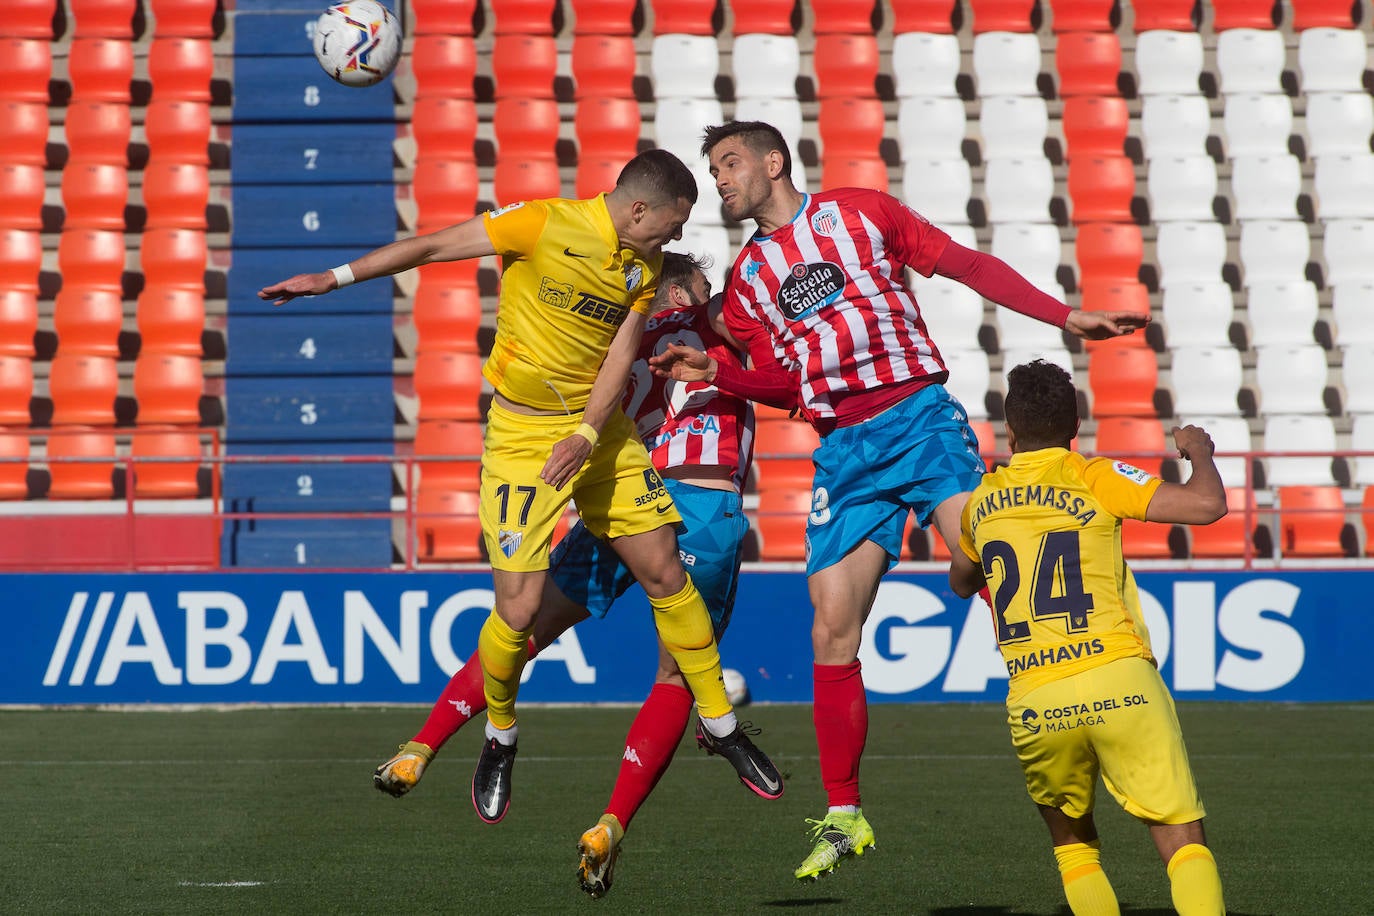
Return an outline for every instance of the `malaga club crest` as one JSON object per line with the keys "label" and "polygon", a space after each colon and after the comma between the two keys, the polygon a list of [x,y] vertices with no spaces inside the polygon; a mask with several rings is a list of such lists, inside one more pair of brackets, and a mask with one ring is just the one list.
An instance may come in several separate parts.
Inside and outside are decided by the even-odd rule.
{"label": "malaga club crest", "polygon": [[498,544],[501,551],[508,559],[513,557],[515,553],[519,550],[523,540],[523,532],[500,530],[498,537]]}
{"label": "malaga club crest", "polygon": [[633,291],[639,287],[642,281],[643,275],[643,268],[637,263],[625,266],[625,286],[627,291]]}

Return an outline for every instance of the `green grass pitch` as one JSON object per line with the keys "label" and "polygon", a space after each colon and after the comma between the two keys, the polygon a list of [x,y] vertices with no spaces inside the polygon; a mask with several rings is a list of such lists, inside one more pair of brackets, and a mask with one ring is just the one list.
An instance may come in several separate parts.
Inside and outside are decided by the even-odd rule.
{"label": "green grass pitch", "polygon": [[[863,778],[866,810],[878,837],[877,848],[814,885],[795,882],[790,873],[809,849],[802,819],[824,812],[808,705],[746,709],[765,730],[759,740],[788,778],[786,796],[768,803],[741,787],[726,763],[684,742],[674,765],[631,827],[609,896],[593,902],[575,886],[576,839],[601,813],[616,772],[631,708],[525,708],[512,809],[502,825],[484,826],[471,809],[468,787],[481,729],[472,725],[450,741],[416,792],[397,801],[373,790],[370,773],[424,718],[420,707],[166,711],[0,710],[0,775],[6,786],[0,844],[0,912],[7,913],[593,913],[978,914],[1000,916],[1067,913],[1043,826],[1024,794],[999,707],[988,705],[874,705]],[[1374,914],[1369,831],[1374,824],[1374,796],[1364,781],[1374,763],[1374,705],[1186,704],[1179,709],[1209,816],[1208,825],[1232,914]],[[1172,913],[1166,878],[1146,834],[1102,790],[1098,807],[1106,869],[1128,914]]]}

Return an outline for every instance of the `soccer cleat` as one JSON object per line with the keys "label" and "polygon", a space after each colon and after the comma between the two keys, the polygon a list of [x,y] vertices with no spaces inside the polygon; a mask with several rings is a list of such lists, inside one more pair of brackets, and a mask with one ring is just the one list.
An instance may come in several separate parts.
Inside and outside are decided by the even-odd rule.
{"label": "soccer cleat", "polygon": [[758,734],[760,730],[752,727],[752,722],[740,725],[728,736],[721,738],[714,737],[698,718],[696,730],[696,738],[698,745],[710,754],[722,756],[730,762],[744,785],[761,797],[772,800],[781,797],[784,791],[782,778],[769,758],[752,743],[749,734]]}
{"label": "soccer cleat", "polygon": [[517,750],[516,745],[504,745],[492,737],[484,746],[473,774],[472,787],[472,801],[479,816],[485,823],[496,824],[504,818],[510,805],[512,789],[511,774]]}
{"label": "soccer cleat", "polygon": [[394,797],[401,797],[415,787],[420,780],[427,765],[433,760],[435,753],[429,746],[417,741],[409,741],[399,747],[398,752],[374,771],[374,784],[377,789]]}
{"label": "soccer cleat", "polygon": [[806,819],[806,824],[813,825],[812,834],[816,846],[794,873],[795,877],[802,880],[817,880],[822,874],[833,872],[839,861],[848,855],[861,856],[866,848],[875,846],[874,832],[860,810],[855,813],[830,812],[822,820]]}
{"label": "soccer cleat", "polygon": [[577,871],[580,888],[594,899],[602,898],[611,888],[614,869],[619,853],[619,845],[610,827],[603,818],[601,822],[584,832],[578,843],[580,859]]}

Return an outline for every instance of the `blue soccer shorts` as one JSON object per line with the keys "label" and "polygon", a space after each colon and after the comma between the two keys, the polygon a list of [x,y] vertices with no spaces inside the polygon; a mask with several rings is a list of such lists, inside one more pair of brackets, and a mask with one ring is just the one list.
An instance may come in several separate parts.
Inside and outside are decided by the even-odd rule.
{"label": "blue soccer shorts", "polygon": [[[733,606],[745,535],[749,526],[739,494],[729,491],[701,488],[669,478],[662,479],[684,521],[678,533],[679,552],[683,565],[704,599],[718,640],[728,625]],[[570,599],[586,608],[594,617],[605,617],[614,602],[636,581],[609,543],[592,535],[579,521],[553,550],[549,572],[555,584]]]}
{"label": "blue soccer shorts", "polygon": [[942,385],[932,384],[863,423],[836,429],[824,437],[813,456],[815,467],[811,511],[807,521],[807,572],[808,576],[835,564],[864,540],[871,540],[888,552],[890,569],[899,559],[909,512],[914,512],[922,528],[928,525],[935,509],[948,497],[974,490],[986,470],[964,408]]}

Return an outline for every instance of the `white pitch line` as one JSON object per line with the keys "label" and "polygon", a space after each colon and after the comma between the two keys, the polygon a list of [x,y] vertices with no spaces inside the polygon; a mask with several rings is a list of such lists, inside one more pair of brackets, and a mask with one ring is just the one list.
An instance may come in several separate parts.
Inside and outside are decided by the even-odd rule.
{"label": "white pitch line", "polygon": [[263,886],[266,882],[258,881],[237,881],[215,882],[195,882],[182,880],[178,882],[178,886],[185,887],[226,888],[250,887]]}

